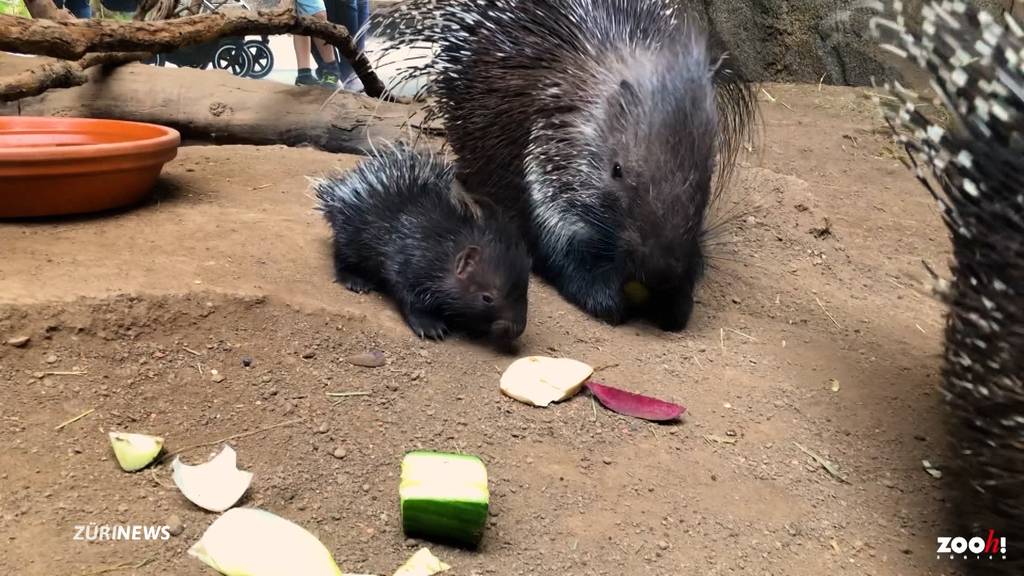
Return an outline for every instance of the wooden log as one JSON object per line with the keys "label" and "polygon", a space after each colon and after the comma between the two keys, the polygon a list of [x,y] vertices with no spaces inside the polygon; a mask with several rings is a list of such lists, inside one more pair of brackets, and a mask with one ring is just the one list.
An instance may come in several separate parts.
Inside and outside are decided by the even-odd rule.
{"label": "wooden log", "polygon": [[146,53],[123,53],[111,52],[89,54],[78,61],[52,60],[10,76],[0,77],[0,102],[15,100],[37,95],[53,88],[65,88],[82,85],[90,79],[83,71],[94,66],[111,65],[119,65],[129,62],[145,60],[153,55]]}
{"label": "wooden log", "polygon": [[[415,129],[407,128],[413,108],[342,91],[333,95],[331,90],[317,86],[293,86],[272,81],[238,78],[226,71],[168,68],[132,63],[109,70],[98,67],[81,72],[89,76],[87,83],[73,88],[48,91],[38,96],[0,105],[0,115],[71,116],[120,119],[157,123],[178,129],[186,137],[224,143],[307,145],[330,152],[366,154],[372,137],[374,146],[416,135]],[[0,54],[0,77],[20,74],[31,68],[55,63],[49,58],[31,58]]]}
{"label": "wooden log", "polygon": [[66,20],[75,18],[67,9],[59,9],[52,0],[24,0],[26,8],[30,15],[35,19]]}
{"label": "wooden log", "polygon": [[285,8],[262,11],[227,9],[218,12],[159,21],[122,21],[101,19],[67,20],[30,19],[0,14],[0,51],[49,56],[76,61],[90,52],[139,52],[162,53],[231,36],[293,34],[317,37],[337,47],[342,55],[351,63],[370,97],[385,96],[385,87],[374,72],[368,58],[356,46],[346,28],[313,17],[297,16],[290,2]]}

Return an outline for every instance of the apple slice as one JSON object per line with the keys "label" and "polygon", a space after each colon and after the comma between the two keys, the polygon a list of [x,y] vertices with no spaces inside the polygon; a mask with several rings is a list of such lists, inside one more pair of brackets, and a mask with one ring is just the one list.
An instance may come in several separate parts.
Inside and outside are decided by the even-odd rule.
{"label": "apple slice", "polygon": [[504,394],[521,402],[535,406],[546,407],[552,403],[567,399],[578,393],[582,385],[593,373],[593,367],[574,359],[537,356],[530,356],[516,360],[505,371],[500,380],[500,389]]}

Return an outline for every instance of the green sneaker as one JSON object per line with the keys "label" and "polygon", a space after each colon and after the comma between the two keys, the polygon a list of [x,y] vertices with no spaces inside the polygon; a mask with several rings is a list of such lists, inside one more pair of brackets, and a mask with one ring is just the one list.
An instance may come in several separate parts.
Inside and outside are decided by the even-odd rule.
{"label": "green sneaker", "polygon": [[320,74],[320,84],[326,87],[333,88],[337,88],[340,79],[338,74],[332,71],[325,71]]}

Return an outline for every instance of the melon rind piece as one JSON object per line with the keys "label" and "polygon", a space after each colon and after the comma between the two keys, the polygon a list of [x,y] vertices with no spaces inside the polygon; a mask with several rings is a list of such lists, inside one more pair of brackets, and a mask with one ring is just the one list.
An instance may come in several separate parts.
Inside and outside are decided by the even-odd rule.
{"label": "melon rind piece", "polygon": [[109,432],[108,435],[116,458],[123,471],[133,472],[144,468],[153,462],[164,446],[164,438],[145,434],[118,432]]}
{"label": "melon rind piece", "polygon": [[342,576],[341,572],[329,550],[312,534],[297,524],[266,511],[254,508],[234,508],[224,513],[208,527],[201,538],[188,550],[188,554],[226,576]]}
{"label": "melon rind piece", "polygon": [[489,497],[487,470],[482,461],[476,456],[426,451],[414,451],[406,454],[401,465],[401,480],[399,491],[403,529],[407,536],[472,547],[476,546],[482,538],[488,517]]}

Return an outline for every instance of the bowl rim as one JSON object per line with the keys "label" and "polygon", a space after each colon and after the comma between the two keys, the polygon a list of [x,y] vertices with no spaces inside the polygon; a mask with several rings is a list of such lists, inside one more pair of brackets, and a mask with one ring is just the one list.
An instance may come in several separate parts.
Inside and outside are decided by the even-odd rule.
{"label": "bowl rim", "polygon": [[[0,163],[42,163],[46,162],[78,160],[93,158],[137,155],[178,148],[181,141],[180,133],[175,129],[158,124],[144,122],[110,119],[73,117],[22,116],[0,116],[0,133],[7,128],[31,127],[46,130],[48,126],[75,124],[83,127],[85,132],[96,132],[89,127],[108,126],[122,126],[129,125],[151,129],[159,134],[152,137],[114,142],[68,146],[45,145],[41,146],[0,146]],[[67,131],[53,129],[57,133]]]}

